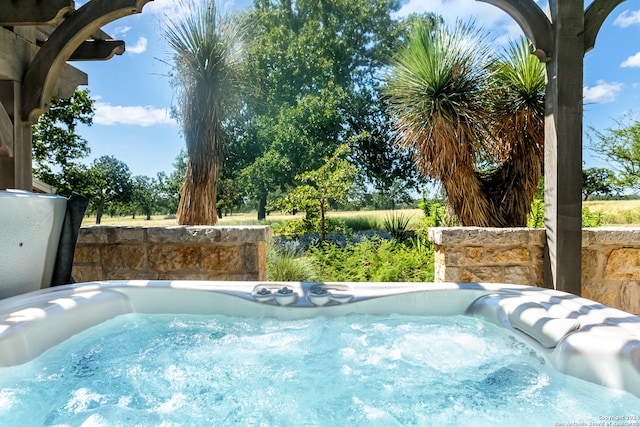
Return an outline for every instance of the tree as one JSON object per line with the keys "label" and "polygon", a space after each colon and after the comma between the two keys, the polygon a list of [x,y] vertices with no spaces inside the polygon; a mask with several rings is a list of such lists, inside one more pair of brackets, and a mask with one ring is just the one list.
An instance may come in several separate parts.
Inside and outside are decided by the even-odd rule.
{"label": "tree", "polygon": [[158,205],[166,214],[174,214],[177,212],[181,193],[186,174],[187,164],[187,153],[182,149],[177,156],[173,164],[174,170],[168,175],[164,172],[159,172],[157,176],[159,196]]}
{"label": "tree", "polygon": [[76,132],[78,124],[91,125],[94,113],[93,108],[93,101],[89,96],[89,90],[76,90],[70,98],[54,99],[48,111],[41,115],[37,123],[32,127],[33,133],[33,146],[32,150],[34,166],[33,171],[34,176],[44,182],[57,188],[59,194],[67,196],[73,191],[80,193],[86,193],[87,181],[87,170],[85,166],[77,161],[89,155],[90,151],[87,141]]}
{"label": "tree", "polygon": [[236,93],[239,87],[239,75],[242,47],[242,30],[229,19],[218,14],[215,0],[204,0],[201,4],[192,5],[184,3],[189,12],[183,17],[171,22],[165,29],[165,36],[173,53],[174,67],[174,85],[178,93],[177,117],[182,126],[188,154],[188,163],[177,215],[179,224],[204,225],[215,225],[217,221],[217,187],[222,164],[223,122],[229,110],[237,101]]}
{"label": "tree", "polygon": [[105,210],[117,203],[124,204],[130,201],[132,188],[131,183],[131,172],[126,164],[112,156],[102,156],[93,162],[89,170],[90,184],[92,188],[92,197],[91,202],[96,212],[96,224],[100,224],[102,216]]}
{"label": "tree", "polygon": [[583,170],[583,182],[582,189],[583,201],[587,201],[590,196],[594,194],[607,195],[612,195],[615,191],[615,187],[613,183],[614,175],[609,169],[603,168],[589,168]]}
{"label": "tree", "polygon": [[635,189],[640,189],[640,121],[636,120],[630,113],[619,122],[616,128],[607,128],[605,131],[601,132],[591,127],[588,136],[590,141],[589,148],[605,158],[617,173],[614,180],[616,185]]}
{"label": "tree", "polygon": [[541,175],[542,149],[544,134],[544,67],[529,51],[525,41],[515,44],[499,59],[492,55],[485,37],[471,25],[458,23],[453,30],[442,26],[436,27],[417,21],[405,44],[399,51],[387,80],[387,93],[394,116],[398,144],[413,150],[416,165],[423,174],[441,181],[448,202],[463,226],[524,226]]}
{"label": "tree", "polygon": [[326,213],[331,206],[346,204],[354,190],[354,180],[358,169],[345,159],[350,147],[346,144],[339,147],[330,158],[325,158],[323,165],[316,170],[303,173],[296,177],[299,185],[275,203],[276,206],[285,211],[304,210],[306,214],[305,220],[311,224],[318,221],[322,240],[325,239],[327,230]]}
{"label": "tree", "polygon": [[[243,17],[250,32],[247,60],[248,80],[252,86],[245,99],[248,114],[244,133],[238,140],[238,146],[253,147],[243,151],[254,155],[243,175],[250,194],[258,200],[258,218],[263,220],[269,194],[283,190],[294,182],[296,176],[321,167],[321,159],[331,156],[338,146],[347,142],[350,137],[366,132],[377,137],[379,133],[369,129],[375,122],[365,117],[376,113],[371,106],[377,102],[375,88],[379,82],[380,70],[386,63],[398,34],[399,25],[390,15],[400,7],[398,0],[335,0],[329,1],[301,0],[294,2],[286,0],[278,1],[259,0]],[[370,138],[377,143],[386,140]]]}
{"label": "tree", "polygon": [[133,218],[138,210],[146,216],[146,220],[150,220],[153,213],[157,206],[159,189],[157,181],[153,178],[138,175],[133,177],[131,181],[131,203],[133,210]]}

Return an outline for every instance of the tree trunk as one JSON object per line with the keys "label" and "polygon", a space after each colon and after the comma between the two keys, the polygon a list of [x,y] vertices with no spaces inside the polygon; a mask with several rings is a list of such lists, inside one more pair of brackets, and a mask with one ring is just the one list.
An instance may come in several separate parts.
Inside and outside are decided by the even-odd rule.
{"label": "tree trunk", "polygon": [[100,199],[97,206],[96,211],[96,223],[98,226],[101,222],[101,219],[103,215],[104,205],[104,200],[102,199]]}
{"label": "tree trunk", "polygon": [[[215,225],[218,219],[216,206],[217,198],[217,177],[214,170],[210,170],[203,179],[197,180],[193,175],[191,161],[189,161],[186,172],[177,214],[178,225]],[[210,168],[215,170],[215,167]]]}
{"label": "tree trunk", "polygon": [[266,208],[267,196],[266,192],[262,194],[260,194],[259,199],[257,218],[259,220],[264,220],[266,217]]}

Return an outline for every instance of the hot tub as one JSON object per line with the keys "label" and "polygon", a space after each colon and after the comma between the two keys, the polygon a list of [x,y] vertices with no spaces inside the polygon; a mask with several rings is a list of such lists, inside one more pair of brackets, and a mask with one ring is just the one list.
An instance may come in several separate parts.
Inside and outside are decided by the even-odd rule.
{"label": "hot tub", "polygon": [[[277,319],[283,321],[321,317],[331,319],[357,314],[384,316],[397,314],[415,316],[460,316],[479,317],[505,330],[534,350],[559,372],[583,380],[640,396],[640,318],[573,295],[551,290],[513,285],[466,283],[424,284],[406,283],[286,283],[254,282],[140,281],[110,281],[70,285],[37,291],[0,301],[0,366],[6,367],[26,363],[67,339],[91,327],[126,313],[170,313],[235,316],[243,318]],[[640,416],[640,399],[637,408],[629,408],[628,416]]]}

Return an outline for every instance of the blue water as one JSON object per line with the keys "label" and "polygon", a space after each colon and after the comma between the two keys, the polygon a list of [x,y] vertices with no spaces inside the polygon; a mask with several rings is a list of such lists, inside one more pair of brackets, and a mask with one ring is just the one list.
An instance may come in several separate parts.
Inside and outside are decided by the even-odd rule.
{"label": "blue water", "polygon": [[596,423],[606,416],[640,416],[640,400],[628,394],[604,388],[556,373],[548,367],[543,358],[503,329],[471,317],[351,316],[336,319],[320,318],[292,321],[211,316],[124,315],[81,333],[23,366],[0,369],[0,426],[72,425],[113,426],[236,426],[361,426],[463,426],[549,426],[573,423]]}

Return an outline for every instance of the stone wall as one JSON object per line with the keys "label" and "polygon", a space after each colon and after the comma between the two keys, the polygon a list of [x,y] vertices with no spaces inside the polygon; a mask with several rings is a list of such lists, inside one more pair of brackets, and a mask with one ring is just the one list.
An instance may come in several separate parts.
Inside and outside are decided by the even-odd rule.
{"label": "stone wall", "polygon": [[[449,228],[433,228],[429,230],[429,238],[435,245],[435,282],[447,281],[509,283],[536,286],[543,286],[545,233],[543,229],[453,227]],[[612,307],[640,315],[640,229],[603,227],[583,229],[582,254],[582,296]]]}
{"label": "stone wall", "polygon": [[76,282],[82,282],[100,280],[246,280],[266,280],[266,245],[271,236],[271,227],[254,226],[239,227],[184,226],[170,227],[132,227],[92,226],[81,228],[76,248],[72,276]]}

